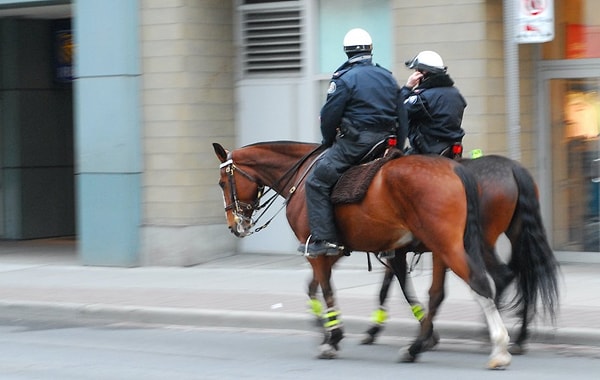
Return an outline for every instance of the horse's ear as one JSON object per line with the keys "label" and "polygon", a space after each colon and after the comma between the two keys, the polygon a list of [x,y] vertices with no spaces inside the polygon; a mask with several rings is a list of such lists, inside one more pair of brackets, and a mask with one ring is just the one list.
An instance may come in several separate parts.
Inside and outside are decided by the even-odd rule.
{"label": "horse's ear", "polygon": [[226,161],[227,159],[228,153],[221,145],[217,143],[213,143],[213,147],[216,154],[218,158],[222,163]]}

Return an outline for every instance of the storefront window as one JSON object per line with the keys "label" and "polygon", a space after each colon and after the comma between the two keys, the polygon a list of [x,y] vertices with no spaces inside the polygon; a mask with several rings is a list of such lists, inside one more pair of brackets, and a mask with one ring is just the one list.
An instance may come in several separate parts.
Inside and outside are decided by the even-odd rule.
{"label": "storefront window", "polygon": [[600,58],[600,1],[596,0],[554,0],[555,33],[555,37],[553,41],[543,44],[543,59],[569,59]]}
{"label": "storefront window", "polygon": [[581,78],[577,79],[553,79],[550,83],[551,92],[553,179],[553,212],[554,216],[553,237],[553,245],[555,249],[569,251],[583,251],[596,252],[600,251],[600,160],[600,78]]}

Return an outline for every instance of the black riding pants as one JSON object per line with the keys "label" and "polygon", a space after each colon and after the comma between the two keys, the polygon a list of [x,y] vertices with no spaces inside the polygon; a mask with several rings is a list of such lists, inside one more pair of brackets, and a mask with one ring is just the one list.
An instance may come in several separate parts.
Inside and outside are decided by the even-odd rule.
{"label": "black riding pants", "polygon": [[364,155],[370,151],[374,145],[388,136],[390,132],[381,132],[363,131],[355,139],[351,139],[346,136],[337,138],[335,143],[318,159],[311,173],[307,176],[306,185],[307,206],[309,221],[309,225],[312,236],[311,240],[326,240],[332,242],[338,242],[336,225],[330,197],[332,189],[342,174],[352,166],[357,164]]}

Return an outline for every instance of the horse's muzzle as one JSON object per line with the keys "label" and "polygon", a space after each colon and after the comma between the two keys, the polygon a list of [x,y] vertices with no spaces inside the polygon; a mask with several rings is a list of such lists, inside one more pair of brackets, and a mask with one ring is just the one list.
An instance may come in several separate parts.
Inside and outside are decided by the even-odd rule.
{"label": "horse's muzzle", "polygon": [[237,237],[242,238],[247,236],[251,234],[250,230],[253,225],[252,220],[248,218],[242,217],[236,215],[234,218],[234,225],[229,227],[231,232]]}
{"label": "horse's muzzle", "polygon": [[248,235],[248,233],[242,230],[240,232],[239,226],[236,225],[235,227],[230,227],[230,232],[239,238],[242,238]]}

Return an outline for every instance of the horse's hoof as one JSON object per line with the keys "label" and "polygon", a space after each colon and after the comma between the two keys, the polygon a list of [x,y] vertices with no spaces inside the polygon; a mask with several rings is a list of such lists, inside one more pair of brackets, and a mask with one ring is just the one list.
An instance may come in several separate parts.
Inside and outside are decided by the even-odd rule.
{"label": "horse's hoof", "polygon": [[344,338],[344,334],[342,329],[340,328],[336,328],[330,331],[329,330],[328,339],[328,343],[333,346],[337,351],[338,348],[338,343]]}
{"label": "horse's hoof", "polygon": [[361,340],[360,344],[363,345],[370,345],[374,343],[375,341],[375,336],[368,334]]}
{"label": "horse's hoof", "polygon": [[525,347],[525,345],[518,343],[513,343],[509,348],[509,353],[513,355],[524,355],[527,351],[527,349]]}
{"label": "horse's hoof", "polygon": [[365,345],[369,345],[374,343],[377,337],[377,336],[382,329],[382,325],[378,324],[373,324],[365,333],[363,340],[362,339],[361,344]]}
{"label": "horse's hoof", "polygon": [[337,357],[337,350],[332,345],[328,344],[322,344],[319,348],[320,351],[318,357],[320,359],[333,359]]}
{"label": "horse's hoof", "polygon": [[437,332],[433,332],[431,336],[426,340],[423,342],[422,351],[427,351],[431,350],[436,347],[440,340],[439,335]]}
{"label": "horse's hoof", "polygon": [[511,355],[508,352],[504,353],[497,354],[488,361],[487,367],[488,369],[499,370],[503,370],[510,365],[511,361]]}
{"label": "horse's hoof", "polygon": [[417,359],[417,355],[415,355],[411,354],[409,350],[407,348],[403,353],[401,349],[401,356],[399,360],[399,362],[408,363],[412,363],[416,361]]}

